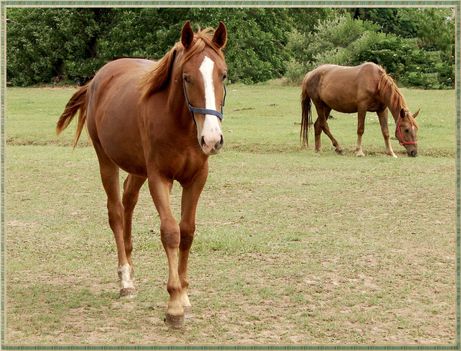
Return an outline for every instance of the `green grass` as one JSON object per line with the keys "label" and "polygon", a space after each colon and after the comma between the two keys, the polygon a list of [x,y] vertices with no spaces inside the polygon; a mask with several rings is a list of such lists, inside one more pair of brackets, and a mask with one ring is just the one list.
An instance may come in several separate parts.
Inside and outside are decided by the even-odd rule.
{"label": "green grass", "polygon": [[[369,113],[364,138],[365,159],[354,157],[356,117],[335,113],[329,127],[346,150],[345,156],[337,156],[325,136],[322,154],[299,148],[299,89],[274,83],[252,86],[233,85],[229,87],[224,124],[225,148],[221,154],[210,159],[210,175],[199,205],[196,235],[190,261],[191,299],[194,313],[181,332],[169,330],[162,322],[167,299],[166,284],[167,275],[166,258],[159,238],[159,220],[147,190],[143,188],[134,218],[134,257],[138,295],[132,302],[118,299],[115,244],[107,222],[104,194],[94,151],[85,141],[75,150],[68,146],[73,136],[73,127],[58,138],[54,134],[55,122],[74,89],[8,89],[7,94],[6,202],[7,292],[7,316],[6,337],[8,344],[112,344],[180,344],[449,344],[455,342],[455,244],[455,119],[453,91],[402,90],[412,110],[421,107],[419,141],[420,157],[407,158],[395,139],[392,144],[400,156],[397,160],[386,156],[377,118]],[[180,186],[174,185],[172,202],[175,213],[179,214]]]}

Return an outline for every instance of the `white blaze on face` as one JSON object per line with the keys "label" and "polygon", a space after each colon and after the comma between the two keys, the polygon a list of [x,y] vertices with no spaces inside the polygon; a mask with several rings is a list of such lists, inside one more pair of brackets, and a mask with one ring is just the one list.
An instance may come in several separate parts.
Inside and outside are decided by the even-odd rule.
{"label": "white blaze on face", "polygon": [[[216,110],[216,101],[213,80],[214,61],[212,61],[209,57],[205,56],[199,68],[204,82],[205,100],[205,108],[207,109]],[[199,139],[203,136],[205,143],[204,148],[206,152],[210,152],[213,148],[221,139],[222,133],[219,120],[216,116],[206,114],[202,130]]]}

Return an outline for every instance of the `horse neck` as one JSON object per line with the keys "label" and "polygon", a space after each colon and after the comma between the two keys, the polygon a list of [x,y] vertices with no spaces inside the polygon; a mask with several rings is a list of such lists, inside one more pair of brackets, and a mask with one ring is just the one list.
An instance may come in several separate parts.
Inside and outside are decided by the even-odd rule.
{"label": "horse neck", "polygon": [[401,109],[405,106],[401,104],[397,104],[391,105],[393,104],[388,104],[389,111],[390,111],[393,117],[395,122],[397,123],[398,117],[399,119]]}
{"label": "horse neck", "polygon": [[381,90],[380,93],[382,97],[383,103],[387,106],[393,117],[396,124],[399,117],[401,109],[407,107],[404,99],[398,88],[394,83],[390,83],[386,80],[384,89]]}
{"label": "horse neck", "polygon": [[168,108],[170,114],[173,118],[175,125],[183,129],[189,127],[194,127],[193,119],[187,105],[184,95],[184,89],[182,83],[182,79],[173,76],[166,90],[167,95],[166,100]]}

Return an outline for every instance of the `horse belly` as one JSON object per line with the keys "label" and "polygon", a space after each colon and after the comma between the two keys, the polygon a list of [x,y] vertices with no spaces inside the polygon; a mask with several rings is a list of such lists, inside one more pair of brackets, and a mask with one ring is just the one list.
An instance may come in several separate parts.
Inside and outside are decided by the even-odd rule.
{"label": "horse belly", "polygon": [[137,124],[136,116],[128,111],[124,111],[108,110],[106,117],[106,123],[103,123],[98,130],[100,142],[104,150],[114,163],[127,172],[141,176],[147,175],[143,148],[139,131]]}
{"label": "horse belly", "polygon": [[113,84],[107,88],[102,96],[94,96],[93,107],[89,110],[88,121],[88,128],[93,142],[101,145],[103,152],[118,166],[127,172],[133,174],[140,176],[146,176],[146,166],[140,133],[138,123],[138,113],[137,102],[139,98],[137,90],[134,86],[130,89],[130,85]]}
{"label": "horse belly", "polygon": [[344,96],[346,94],[326,94],[322,99],[323,102],[332,109],[342,113],[353,113],[357,112],[358,108],[357,103],[355,97]]}
{"label": "horse belly", "polygon": [[358,104],[356,90],[354,87],[349,86],[341,84],[336,84],[333,79],[324,79],[320,92],[319,96],[322,102],[334,110],[344,113],[352,113],[357,112]]}

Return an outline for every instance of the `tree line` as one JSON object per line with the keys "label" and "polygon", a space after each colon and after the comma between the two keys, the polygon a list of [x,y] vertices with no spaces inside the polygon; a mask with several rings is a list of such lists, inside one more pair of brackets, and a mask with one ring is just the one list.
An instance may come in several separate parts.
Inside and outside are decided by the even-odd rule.
{"label": "tree line", "polygon": [[450,88],[454,86],[455,48],[455,21],[453,8],[362,8],[340,9],[318,8],[136,8],[12,8],[7,10],[7,79],[9,85],[18,86],[57,83],[84,83],[105,63],[118,57],[141,57],[155,59],[161,58],[178,39],[182,24],[189,19],[196,28],[214,27],[222,20],[228,28],[229,37],[226,53],[229,80],[233,82],[255,83],[283,77],[293,83],[299,83],[307,72],[320,64],[327,63],[355,65],[368,60],[382,65],[401,85],[426,88]]}

